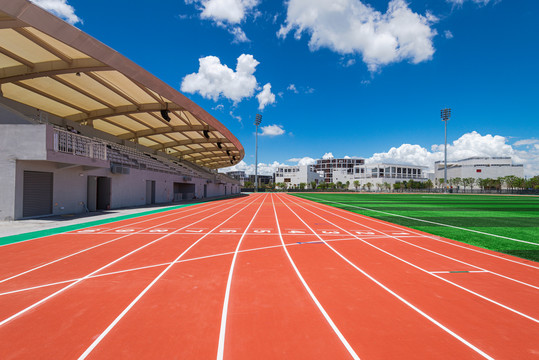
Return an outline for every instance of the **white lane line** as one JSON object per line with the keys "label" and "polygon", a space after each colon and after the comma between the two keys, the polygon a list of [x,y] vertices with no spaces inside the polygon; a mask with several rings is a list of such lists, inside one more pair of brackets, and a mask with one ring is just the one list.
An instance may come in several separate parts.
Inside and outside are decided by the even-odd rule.
{"label": "white lane line", "polygon": [[[85,359],[102,340],[127,313],[131,309],[153,286],[164,274],[192,248],[205,238],[213,232],[209,232],[201,237],[185,250],[152,281],[116,318],[95,340],[84,352],[78,359],[81,360]],[[222,222],[218,225],[213,228],[212,231],[218,228],[233,218],[239,213],[247,208],[256,201],[256,197],[252,202],[249,203]]]}
{"label": "white lane line", "polygon": [[[388,215],[414,220],[440,226],[448,227],[457,229],[476,233],[491,236],[505,239],[518,242],[525,243],[537,246],[539,246],[539,243],[536,243],[522,240],[503,236],[484,232],[479,231],[471,229],[463,228],[447,224],[439,223],[422,219],[415,218],[397,214],[390,213],[382,211],[359,206],[352,205],[326,200],[319,200],[322,201],[329,202],[351,207],[375,212]],[[309,198],[308,195],[304,197]]]}
{"label": "white lane line", "polygon": [[383,234],[387,237],[394,239],[398,241],[423,250],[434,254],[468,266],[473,267],[482,271],[487,271],[492,274],[509,280],[532,288],[539,290],[539,287],[510,277],[472,264],[449,256],[407,241],[403,240],[401,236],[393,236],[393,235],[384,233],[381,231],[355,221],[349,218],[337,214],[314,205],[316,202],[300,202],[316,209],[330,214],[338,217],[355,224],[360,225],[366,228],[377,231]]}
{"label": "white lane line", "polygon": [[[315,234],[318,238],[328,246],[333,252],[343,259],[343,260],[376,284],[425,318],[453,337],[461,342],[485,358],[488,359],[495,360],[493,358],[466,340],[439,322],[402,297],[360,268],[336,250],[319,236]],[[282,200],[281,200],[283,204],[303,222],[306,226],[310,228],[308,224]]]}
{"label": "white lane line", "polygon": [[490,271],[484,270],[476,270],[478,271],[471,270],[473,271],[464,270],[458,271],[460,270],[452,271],[446,270],[444,271],[427,271],[428,273],[433,274],[442,274],[461,273],[490,273]]}
{"label": "white lane line", "polygon": [[[404,227],[386,222],[381,221],[375,218],[359,214],[346,210],[340,208],[319,203],[313,200],[306,200],[314,203],[326,206],[334,210],[338,210],[345,213],[349,215],[353,215],[362,219],[366,219],[373,222],[378,223],[401,230],[405,230],[418,236],[424,238],[429,239],[447,244],[452,246],[457,247],[492,257],[494,257],[506,261],[532,268],[539,269],[539,267],[529,264],[504,257],[491,253],[479,250],[474,248],[461,245],[454,242],[447,241],[442,239],[438,236],[434,235],[429,236],[422,233],[415,232],[413,229]],[[331,211],[326,211],[333,214],[335,213]],[[331,202],[330,200],[325,202]]]}
{"label": "white lane line", "polygon": [[361,359],[359,357],[352,347],[341,332],[322,305],[316,297],[308,285],[297,267],[288,251],[287,247],[284,242],[281,232],[278,218],[272,193],[271,198],[275,217],[277,225],[282,246],[287,256],[289,261],[298,277],[311,298],[318,308],[330,326],[341,342],[345,347],[353,359],[357,360]]}
{"label": "white lane line", "polygon": [[[108,276],[148,269],[167,266],[175,262],[166,262],[164,263],[156,264],[122,270],[90,276],[86,279],[91,279]],[[52,286],[74,282],[83,279],[81,278],[70,279],[56,282],[43,284],[25,288],[18,289],[0,293],[0,296],[3,296],[21,292],[29,291]],[[176,264],[193,261],[202,260],[235,254],[232,251],[223,253],[216,254],[186,259],[177,261]],[[282,247],[282,245],[274,245],[272,246],[260,247],[256,248],[241,250],[238,252],[240,253],[273,249]],[[341,239],[336,239],[326,240],[327,242],[348,241],[356,241],[356,238],[343,238]],[[296,246],[311,243],[298,242],[286,244],[286,246]]]}
{"label": "white lane line", "polygon": [[[9,246],[22,245],[31,241],[42,239],[46,237],[50,237],[61,234],[63,235],[68,234],[77,234],[72,231],[79,231],[85,228],[80,228],[82,229],[72,230],[56,234],[47,235],[41,236],[26,240],[8,244],[0,245],[0,249]],[[177,215],[177,212],[169,213],[176,210],[186,210],[184,211],[190,210],[193,208],[200,208],[206,204],[199,206],[194,206],[184,207],[176,209],[172,209],[163,211],[167,213],[157,217],[140,221],[134,223],[132,224],[136,224],[168,216]],[[108,224],[115,222],[129,220],[131,219],[124,219],[120,220],[112,221]],[[140,217],[150,216],[153,214],[147,214],[145,215],[140,215]],[[123,227],[127,225],[122,225],[111,229],[115,229]],[[87,228],[92,228],[100,225],[92,225]],[[96,232],[91,234],[95,234],[98,232]],[[103,225],[107,224],[100,224]]]}
{"label": "white lane line", "polygon": [[[18,312],[1,321],[0,322],[0,326],[4,325],[10,321],[13,320],[32,309],[40,305],[55,296],[83,281],[103,270],[144,248],[173,234],[174,233],[170,233],[160,237],[124,255],[109,263],[90,273],[76,281],[65,287],[42,299]],[[222,210],[211,214],[202,219],[201,219],[182,228],[178,229],[178,231],[193,224],[206,220],[206,219],[226,210],[236,205],[233,205],[230,207]]]}
{"label": "white lane line", "polygon": [[262,206],[268,195],[266,194],[262,200],[260,205],[253,216],[242,235],[238,243],[234,253],[229,272],[223,305],[222,312],[220,328],[218,348],[217,355],[217,360],[222,360],[224,356],[224,351],[226,331],[226,326],[230,293],[231,286],[235,264],[237,257],[242,241],[251,225],[255,219]]}
{"label": "white lane line", "polygon": [[[141,230],[137,232],[130,233],[96,245],[90,247],[76,252],[54,260],[30,269],[1,280],[0,279],[0,283],[2,283],[13,279],[26,274],[45,267],[85,252],[99,247],[122,239],[136,234],[140,234],[144,231],[157,227],[182,219],[208,211],[214,211],[216,208],[212,208],[208,209],[204,209],[200,211],[194,213],[188,214],[182,217],[178,218]],[[94,233],[93,235],[100,234],[98,233]],[[216,207],[220,207],[223,205],[219,205]],[[153,219],[143,220],[148,221]]]}
{"label": "white lane line", "polygon": [[[523,317],[534,322],[539,323],[539,320],[510,307],[496,301],[492,299],[451,281],[435,274],[434,272],[430,272],[423,268],[401,258],[396,255],[378,247],[361,238],[358,236],[356,236],[357,239],[366,244],[390,256],[415,268],[434,277],[452,285],[458,288],[478,297],[482,299]],[[294,204],[320,218],[322,218],[331,223],[328,219],[321,216],[308,209],[297,203],[290,202]],[[331,224],[344,231],[348,231],[347,230],[333,223]],[[390,235],[386,235],[387,237],[392,238],[399,240],[394,237]],[[484,270],[480,272],[488,272]]]}

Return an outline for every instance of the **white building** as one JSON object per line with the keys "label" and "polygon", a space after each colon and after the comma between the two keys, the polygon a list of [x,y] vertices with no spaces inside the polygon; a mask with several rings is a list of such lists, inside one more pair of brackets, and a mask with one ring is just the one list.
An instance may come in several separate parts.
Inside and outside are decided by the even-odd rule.
{"label": "white building", "polygon": [[382,189],[385,182],[392,186],[398,182],[402,182],[411,180],[419,182],[424,182],[428,180],[428,176],[426,172],[426,167],[422,166],[382,163],[376,163],[378,164],[358,165],[354,166],[352,175],[348,169],[333,169],[333,182],[336,183],[340,181],[344,184],[349,180],[349,189],[355,189],[354,181],[359,181],[359,188],[363,188],[368,183],[372,184],[372,189]]}
{"label": "white building", "polygon": [[275,183],[286,183],[288,186],[288,188],[297,187],[301,183],[306,183],[309,188],[312,181],[316,182],[317,185],[325,180],[322,174],[316,171],[316,165],[296,165],[294,166],[283,166],[278,168],[275,174]]}
{"label": "white building", "polygon": [[[522,164],[513,164],[511,157],[472,157],[470,158],[454,161],[448,161],[447,168],[447,180],[455,178],[496,179],[500,177],[513,176],[524,178],[524,168]],[[444,179],[444,161],[437,161],[435,164],[435,179]]]}

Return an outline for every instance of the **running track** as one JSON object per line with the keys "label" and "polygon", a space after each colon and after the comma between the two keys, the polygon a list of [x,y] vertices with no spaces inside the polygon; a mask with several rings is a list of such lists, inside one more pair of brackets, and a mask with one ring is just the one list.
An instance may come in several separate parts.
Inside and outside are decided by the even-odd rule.
{"label": "running track", "polygon": [[539,359],[539,264],[467,245],[284,194],[256,194],[246,197],[204,204],[13,244],[0,247],[0,359],[395,359]]}

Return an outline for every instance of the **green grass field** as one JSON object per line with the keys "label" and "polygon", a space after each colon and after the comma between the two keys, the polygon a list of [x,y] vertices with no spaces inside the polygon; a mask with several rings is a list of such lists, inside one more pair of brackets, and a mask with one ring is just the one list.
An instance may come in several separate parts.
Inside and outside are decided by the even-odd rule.
{"label": "green grass field", "polygon": [[[539,262],[539,197],[514,196],[466,195],[442,194],[339,194],[295,193],[296,196],[352,211],[361,214],[447,238]],[[474,230],[485,234],[469,231]]]}

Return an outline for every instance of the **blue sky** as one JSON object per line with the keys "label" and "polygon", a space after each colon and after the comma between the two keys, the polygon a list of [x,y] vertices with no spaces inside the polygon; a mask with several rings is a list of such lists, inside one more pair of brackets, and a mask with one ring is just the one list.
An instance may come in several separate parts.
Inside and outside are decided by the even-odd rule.
{"label": "blue sky", "polygon": [[[539,97],[539,40],[539,2],[522,0],[313,0],[162,0],[158,1],[48,0],[48,9],[132,60],[195,101],[231,130],[244,146],[246,153],[244,161],[234,168],[252,172],[254,162],[254,117],[257,112],[263,115],[259,149],[260,173],[268,173],[279,164],[307,163],[324,156],[363,157],[371,161],[403,162],[430,166],[443,155],[443,124],[440,118],[440,109],[451,106],[453,115],[448,125],[449,159],[473,156],[512,156],[516,162],[524,163],[527,176],[539,174],[539,118],[536,107]],[[33,1],[45,7],[43,0]]]}

